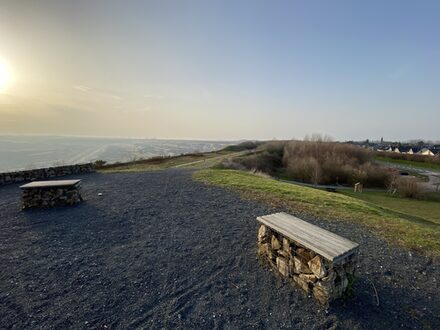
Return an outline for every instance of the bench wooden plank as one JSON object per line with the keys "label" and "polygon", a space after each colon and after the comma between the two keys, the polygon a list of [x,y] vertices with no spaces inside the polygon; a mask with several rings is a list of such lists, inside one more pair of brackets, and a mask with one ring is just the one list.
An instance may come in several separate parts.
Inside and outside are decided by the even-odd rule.
{"label": "bench wooden plank", "polygon": [[258,217],[257,220],[275,231],[288,238],[319,254],[330,261],[336,262],[346,257],[354,252],[359,246],[358,244],[331,232],[302,220],[286,213],[274,213],[276,214]]}
{"label": "bench wooden plank", "polygon": [[54,180],[50,181],[37,181],[25,184],[19,187],[22,189],[47,188],[54,188],[69,187],[74,186],[81,182],[81,180]]}

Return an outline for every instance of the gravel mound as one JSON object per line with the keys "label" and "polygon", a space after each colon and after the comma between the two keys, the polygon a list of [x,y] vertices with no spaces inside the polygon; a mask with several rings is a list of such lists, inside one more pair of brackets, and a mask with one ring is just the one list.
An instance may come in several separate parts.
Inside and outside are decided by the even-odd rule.
{"label": "gravel mound", "polygon": [[171,170],[167,171],[119,174],[88,174],[74,177],[83,179],[83,192],[86,202],[76,206],[49,210],[21,211],[18,184],[0,188],[0,218],[2,225],[0,236],[0,329],[79,328],[148,328],[215,329],[230,328],[358,329],[425,328],[440,329],[440,266],[438,262],[397,247],[390,246],[361,226],[340,222],[325,221],[302,217],[361,244],[361,255],[354,299],[340,301],[327,310],[256,260],[256,216],[283,210],[271,210],[256,202],[241,200],[236,194],[219,187],[208,186],[192,181],[190,170]]}

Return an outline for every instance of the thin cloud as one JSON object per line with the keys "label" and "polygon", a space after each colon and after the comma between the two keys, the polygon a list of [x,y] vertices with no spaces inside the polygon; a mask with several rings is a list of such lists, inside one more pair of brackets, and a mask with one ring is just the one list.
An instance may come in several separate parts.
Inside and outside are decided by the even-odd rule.
{"label": "thin cloud", "polygon": [[158,95],[148,94],[144,94],[143,97],[149,99],[162,99],[163,97],[164,96]]}
{"label": "thin cloud", "polygon": [[116,93],[115,93],[112,91],[105,90],[96,88],[92,88],[87,86],[81,85],[76,85],[72,87],[74,88],[73,89],[80,91],[84,93],[91,93],[100,96],[108,97],[117,100],[122,100],[122,97]]}

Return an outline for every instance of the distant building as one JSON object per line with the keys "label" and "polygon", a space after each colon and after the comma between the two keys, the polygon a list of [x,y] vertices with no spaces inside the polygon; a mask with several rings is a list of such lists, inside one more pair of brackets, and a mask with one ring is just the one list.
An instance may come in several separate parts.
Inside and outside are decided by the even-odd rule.
{"label": "distant building", "polygon": [[400,153],[407,154],[413,154],[413,151],[411,147],[409,146],[399,146],[398,148],[400,152]]}
{"label": "distant building", "polygon": [[430,148],[424,147],[426,148],[423,148],[417,153],[423,155],[433,156],[435,155],[434,152],[429,149]]}

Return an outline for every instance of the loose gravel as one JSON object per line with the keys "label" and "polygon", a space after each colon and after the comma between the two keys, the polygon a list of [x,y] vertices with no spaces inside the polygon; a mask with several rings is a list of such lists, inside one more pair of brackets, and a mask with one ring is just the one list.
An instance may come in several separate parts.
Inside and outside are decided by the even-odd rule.
{"label": "loose gravel", "polygon": [[319,220],[301,216],[307,220],[359,243],[361,255],[354,298],[339,301],[327,309],[261,264],[256,257],[257,216],[278,211],[253,201],[241,200],[238,195],[225,189],[194,182],[188,170],[170,170],[154,172],[114,174],[93,174],[74,176],[83,179],[83,195],[86,201],[80,205],[48,210],[21,211],[19,185],[0,187],[0,329],[132,328],[201,329],[291,328],[296,329],[364,329],[425,328],[440,329],[440,264],[428,258],[388,244],[361,226],[344,222]]}

